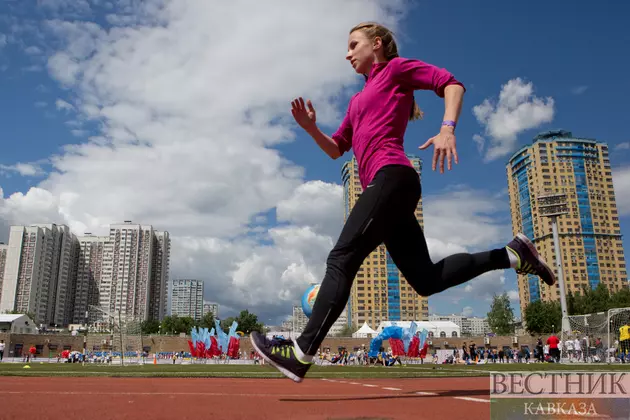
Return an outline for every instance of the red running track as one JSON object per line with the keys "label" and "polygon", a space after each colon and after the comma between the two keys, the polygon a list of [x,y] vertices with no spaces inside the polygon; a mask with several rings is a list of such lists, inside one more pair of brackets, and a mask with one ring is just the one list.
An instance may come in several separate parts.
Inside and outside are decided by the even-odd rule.
{"label": "red running track", "polygon": [[488,378],[457,378],[334,380],[308,379],[299,385],[285,379],[188,378],[97,378],[5,377],[0,380],[0,419],[54,419],[58,420],[137,419],[219,419],[223,420],[242,419],[252,420],[275,419],[387,420],[394,419],[488,419],[490,411]]}

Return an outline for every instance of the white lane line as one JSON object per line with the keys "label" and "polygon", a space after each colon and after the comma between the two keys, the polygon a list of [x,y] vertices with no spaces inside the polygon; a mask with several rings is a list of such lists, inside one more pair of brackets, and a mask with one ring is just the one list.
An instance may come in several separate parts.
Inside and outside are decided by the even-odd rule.
{"label": "white lane line", "polygon": [[453,397],[453,398],[461,400],[476,402],[489,403],[490,403],[490,401],[489,399],[485,399],[472,397]]}
{"label": "white lane line", "polygon": [[[69,396],[94,395],[99,396],[195,396],[218,397],[234,396],[239,397],[243,397],[247,396],[256,397],[289,398],[313,398],[313,393],[303,394],[290,394],[280,393],[274,394],[270,393],[250,394],[245,393],[217,392],[138,392],[131,391],[129,392],[84,391],[7,391],[3,390],[2,395],[6,394],[13,395],[23,395],[30,396],[35,394],[40,395]],[[320,394],[321,397],[357,397],[356,392],[352,394]],[[377,397],[382,395],[382,393],[363,394],[362,396],[372,396]]]}
{"label": "white lane line", "polygon": [[[355,382],[349,382],[337,380],[327,379],[322,379],[323,381],[356,385],[361,385],[365,387],[370,387],[375,388],[379,385],[369,384],[363,384]],[[453,397],[451,398],[473,402],[486,403],[490,403],[489,399],[478,398],[472,397]],[[433,392],[428,392],[418,391],[414,394],[425,396],[437,396],[440,394]],[[381,389],[385,390],[396,391],[402,391],[402,388],[388,387],[382,387]]]}

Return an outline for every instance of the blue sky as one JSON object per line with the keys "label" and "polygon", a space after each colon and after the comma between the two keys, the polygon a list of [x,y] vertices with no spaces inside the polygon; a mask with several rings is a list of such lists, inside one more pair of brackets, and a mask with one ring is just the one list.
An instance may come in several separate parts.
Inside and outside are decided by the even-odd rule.
{"label": "blue sky", "polygon": [[[493,143],[513,152],[539,132],[558,128],[609,143],[617,196],[630,190],[630,136],[625,126],[627,107],[630,33],[625,28],[630,5],[619,1],[612,7],[586,1],[510,3],[491,0],[479,5],[464,1],[403,3],[372,0],[339,5],[333,1],[305,6],[279,1],[277,8],[222,6],[215,2],[183,0],[159,11],[156,1],[48,1],[5,1],[0,4],[0,169],[0,241],[7,238],[7,224],[46,222],[68,223],[77,233],[102,231],[106,225],[129,217],[174,235],[172,277],[191,276],[205,279],[208,300],[220,301],[228,313],[249,306],[271,323],[285,316],[308,282],[321,276],[327,251],[338,234],[343,210],[339,187],[341,165],[351,154],[333,162],[290,122],[289,101],[299,94],[313,98],[325,128],[335,130],[350,95],[362,84],[345,60],[345,34],[351,25],[364,19],[382,19],[395,27],[402,54],[447,68],[468,87],[457,132],[460,164],[449,174],[423,172],[427,235],[437,258],[451,251],[474,251],[503,244],[511,236],[504,167],[510,152],[488,161],[488,146]],[[516,290],[513,272],[494,274],[430,299],[431,312],[486,315],[490,293]],[[439,130],[444,102],[429,92],[417,92],[416,99],[425,112],[425,120],[410,124],[405,145],[410,153]],[[493,114],[504,112],[511,117],[482,125],[472,109],[489,99]],[[630,210],[625,198],[620,200],[622,234],[630,233]],[[499,101],[501,90],[518,102],[516,107]],[[543,116],[533,117],[520,111],[537,108]],[[485,147],[480,153],[474,135],[485,138]],[[431,152],[418,153],[428,164]],[[70,154],[65,145],[77,145]]]}

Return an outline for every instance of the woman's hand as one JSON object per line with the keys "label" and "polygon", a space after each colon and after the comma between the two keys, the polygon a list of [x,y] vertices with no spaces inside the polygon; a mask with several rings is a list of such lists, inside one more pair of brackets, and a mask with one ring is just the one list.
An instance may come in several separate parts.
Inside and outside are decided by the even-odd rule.
{"label": "woman's hand", "polygon": [[452,169],[452,159],[458,165],[458,157],[456,149],[456,138],[452,127],[443,127],[438,135],[434,136],[418,148],[422,150],[428,148],[432,143],[434,146],[434,152],[432,166],[433,171],[435,171],[437,166],[438,160],[440,165],[440,173],[444,173],[444,161],[446,158],[448,171]]}
{"label": "woman's hand", "polygon": [[315,127],[316,123],[316,113],[314,107],[309,99],[306,103],[306,107],[305,105],[304,98],[300,97],[292,101],[292,108],[291,112],[296,122],[307,132]]}

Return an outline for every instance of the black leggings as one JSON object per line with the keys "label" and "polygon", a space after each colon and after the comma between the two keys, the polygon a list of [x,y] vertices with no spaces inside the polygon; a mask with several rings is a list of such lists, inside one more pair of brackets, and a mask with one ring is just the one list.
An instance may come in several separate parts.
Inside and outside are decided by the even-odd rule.
{"label": "black leggings", "polygon": [[415,211],[420,198],[421,190],[419,177],[413,168],[400,165],[391,165],[381,169],[361,195],[352,210],[333,249],[328,256],[326,273],[316,299],[311,316],[302,334],[296,341],[306,355],[314,355],[331,327],[340,315],[348,301],[353,281],[363,261],[379,244],[384,243],[392,259],[405,278],[418,294],[427,297],[468,281],[488,271],[510,268],[508,256],[505,248],[474,254],[454,254],[434,264],[430,258],[424,234],[415,216]]}

